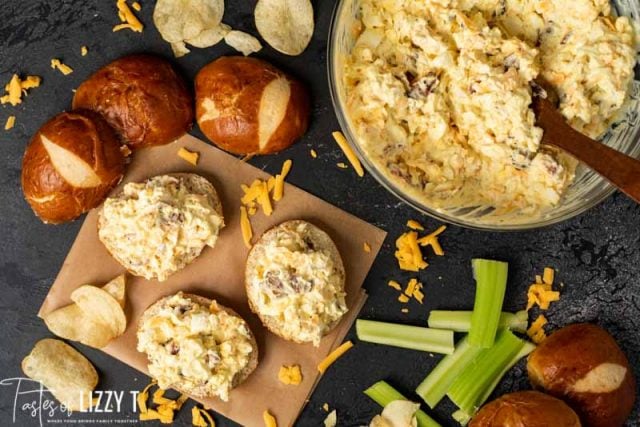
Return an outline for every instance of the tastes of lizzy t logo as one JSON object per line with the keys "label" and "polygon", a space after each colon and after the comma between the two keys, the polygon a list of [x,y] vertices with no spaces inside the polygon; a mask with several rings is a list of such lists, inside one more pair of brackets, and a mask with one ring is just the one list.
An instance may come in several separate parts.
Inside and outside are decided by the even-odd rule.
{"label": "tastes of lizzy t logo", "polygon": [[[57,401],[41,382],[28,378],[17,377],[0,380],[0,386],[14,387],[12,420],[15,424],[17,414],[22,413],[39,422],[40,426],[57,416],[65,418],[70,418],[72,411]],[[85,413],[121,413],[122,405],[125,395],[124,391],[93,391],[86,409],[78,412]],[[136,399],[138,391],[130,391],[133,412],[137,412]],[[80,395],[80,405],[84,406],[82,400],[90,397]]]}

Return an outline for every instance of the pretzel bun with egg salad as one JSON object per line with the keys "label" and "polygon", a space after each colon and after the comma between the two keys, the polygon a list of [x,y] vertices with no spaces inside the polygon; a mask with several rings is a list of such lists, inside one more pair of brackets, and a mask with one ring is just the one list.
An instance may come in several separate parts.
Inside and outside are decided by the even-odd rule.
{"label": "pretzel bun with egg salad", "polygon": [[196,107],[196,118],[202,132],[217,146],[232,153],[246,155],[275,153],[289,147],[306,132],[309,123],[310,105],[308,91],[304,85],[267,62],[251,57],[228,56],[219,58],[201,69],[195,79]]}
{"label": "pretzel bun with egg salad", "polygon": [[41,127],[32,138],[25,151],[22,163],[21,182],[24,196],[36,215],[45,223],[61,223],[72,220],[100,204],[115,185],[121,180],[124,170],[124,157],[120,149],[120,144],[114,131],[99,114],[86,110],[75,110],[58,114]]}
{"label": "pretzel bun with egg salad", "polygon": [[101,113],[132,149],[167,144],[178,138],[191,129],[194,117],[193,98],[185,82],[176,72],[169,62],[156,56],[145,54],[137,54],[123,57],[114,61],[97,71],[77,88],[73,101],[73,107],[90,109]]}

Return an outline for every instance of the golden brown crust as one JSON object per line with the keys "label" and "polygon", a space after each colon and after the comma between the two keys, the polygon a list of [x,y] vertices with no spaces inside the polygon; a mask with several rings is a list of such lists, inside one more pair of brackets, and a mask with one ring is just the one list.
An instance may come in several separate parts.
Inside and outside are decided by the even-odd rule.
{"label": "golden brown crust", "polygon": [[[553,333],[529,355],[527,367],[530,380],[534,386],[543,388],[552,395],[565,399],[580,416],[585,426],[592,427],[611,427],[622,426],[633,409],[635,398],[635,379],[627,358],[611,335],[603,329],[595,325],[586,323],[569,325]],[[592,370],[603,363],[612,363],[625,367],[627,372],[621,385],[616,390],[606,393],[589,393],[572,391],[574,384]]]}
{"label": "golden brown crust", "polygon": [[536,391],[523,391],[504,395],[484,406],[470,422],[469,427],[580,427],[581,423],[576,413],[566,404],[561,400]]}
{"label": "golden brown crust", "polygon": [[[257,342],[253,333],[245,321],[251,343],[252,349],[251,355],[248,363],[246,367],[234,376],[231,387],[235,388],[245,380],[254,371],[258,364],[258,360],[259,356]],[[154,316],[173,295],[169,295],[158,300],[146,309],[138,321],[138,332],[140,331],[143,324],[150,318]],[[209,394],[206,389],[206,385],[196,388],[185,387],[184,385],[177,384],[172,387],[181,392],[197,398],[216,397]],[[189,299],[200,305],[208,307],[212,304],[213,300],[202,296],[188,293],[183,293],[184,297]],[[240,315],[232,309],[217,303],[218,308],[232,315],[242,319]]]}
{"label": "golden brown crust", "polygon": [[73,100],[73,108],[86,108],[100,112],[132,149],[166,144],[181,136],[191,128],[194,116],[192,96],[185,82],[176,72],[168,61],[152,55],[140,54],[122,57],[100,69],[78,87]]}
{"label": "golden brown crust", "polygon": [[[196,118],[202,131],[214,144],[227,151],[237,154],[267,154],[277,152],[288,147],[307,131],[310,111],[309,95],[304,85],[270,64],[255,58],[231,56],[219,58],[201,69],[195,79],[196,103]],[[278,78],[285,78],[290,87],[290,95],[284,117],[262,149],[259,144],[259,112],[263,91],[268,84]],[[212,99],[221,113],[217,118],[210,120],[202,120],[208,111],[202,106],[206,99]]]}
{"label": "golden brown crust", "polygon": [[[124,170],[124,158],[120,150],[120,145],[114,131],[99,114],[86,110],[75,110],[57,115],[40,128],[33,137],[26,149],[22,164],[21,183],[25,197],[35,213],[46,223],[60,223],[74,219],[84,213],[100,204],[115,185],[121,180]],[[71,152],[90,165],[101,181],[100,185],[89,188],[75,188],[56,170],[42,141],[42,135],[55,144]]]}
{"label": "golden brown crust", "polygon": [[[342,278],[343,289],[346,275],[343,262],[338,250],[333,241],[327,233],[309,222],[301,220],[290,220],[284,222],[265,231],[249,252],[245,268],[245,288],[247,293],[249,306],[252,312],[256,314],[260,319],[263,325],[272,333],[286,340],[298,343],[307,343],[308,341],[284,333],[279,325],[272,318],[261,313],[258,307],[251,297],[252,293],[250,289],[250,278],[256,268],[254,260],[256,251],[262,250],[264,245],[274,238],[278,230],[287,229],[295,230],[301,224],[307,224],[310,228],[310,233],[316,247],[328,250],[337,270],[337,274]],[[339,323],[342,319],[342,316],[328,325],[324,335],[329,334]]]}

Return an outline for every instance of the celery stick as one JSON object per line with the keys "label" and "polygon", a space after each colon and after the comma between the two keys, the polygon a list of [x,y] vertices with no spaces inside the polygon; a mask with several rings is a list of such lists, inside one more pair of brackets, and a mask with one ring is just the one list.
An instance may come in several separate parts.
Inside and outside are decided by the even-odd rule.
{"label": "celery stick", "polygon": [[356,330],[358,338],[363,341],[405,348],[437,353],[450,354],[454,352],[454,332],[449,330],[444,330],[413,326],[358,319],[356,322]]}
{"label": "celery stick", "polygon": [[485,398],[486,390],[496,383],[509,365],[524,347],[526,343],[507,330],[502,330],[497,334],[495,345],[488,349],[483,349],[455,380],[448,391],[447,395],[460,409],[468,414],[474,414]]}
{"label": "celery stick", "polygon": [[[379,381],[364,391],[365,394],[381,406],[384,407],[393,401],[398,400],[409,400],[387,383],[384,381]],[[416,413],[416,418],[419,427],[441,427],[440,424],[427,415],[424,411],[418,410]]]}
{"label": "celery stick", "polygon": [[[432,310],[429,315],[428,324],[429,328],[444,329],[449,329],[458,332],[467,332],[470,330],[472,311],[458,311]],[[528,316],[526,311],[522,310],[515,313],[502,312],[499,319],[498,328],[501,329],[505,328],[522,333],[526,332],[528,325]]]}
{"label": "celery stick", "polygon": [[465,412],[461,410],[457,410],[452,414],[452,418],[456,421],[462,426],[466,426],[469,422],[471,419],[471,415],[470,415]]}
{"label": "celery stick", "polygon": [[470,345],[468,341],[468,337],[465,336],[457,345],[453,354],[445,356],[416,389],[416,393],[432,408],[445,396],[451,385],[457,377],[475,358],[482,350],[480,347]]}
{"label": "celery stick", "polygon": [[487,349],[493,345],[498,327],[506,287],[508,267],[508,263],[482,259],[473,259],[472,262],[474,277],[477,283],[476,288],[474,308],[472,313],[469,331],[469,340],[470,344],[479,346]]}

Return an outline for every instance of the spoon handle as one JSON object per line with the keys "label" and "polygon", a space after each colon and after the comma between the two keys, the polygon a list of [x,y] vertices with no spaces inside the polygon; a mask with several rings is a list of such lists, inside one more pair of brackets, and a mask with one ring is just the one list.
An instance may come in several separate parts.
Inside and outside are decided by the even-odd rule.
{"label": "spoon handle", "polygon": [[542,143],[555,146],[564,150],[605,178],[635,201],[640,204],[640,161],[635,159],[590,138],[576,131],[569,125],[561,114],[546,100],[534,97],[534,108],[537,118],[537,125],[544,130]]}

